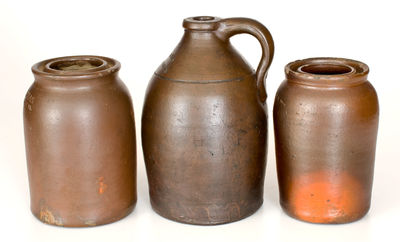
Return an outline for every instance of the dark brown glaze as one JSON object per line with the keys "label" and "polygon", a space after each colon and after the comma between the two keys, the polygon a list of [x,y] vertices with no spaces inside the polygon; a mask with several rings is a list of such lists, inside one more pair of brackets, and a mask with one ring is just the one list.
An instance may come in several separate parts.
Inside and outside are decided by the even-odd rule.
{"label": "dark brown glaze", "polygon": [[360,219],[368,212],[370,205],[379,112],[377,95],[372,85],[367,80],[368,69],[367,65],[353,60],[337,58],[313,58],[292,62],[285,67],[286,79],[281,85],[276,95],[273,113],[274,119],[276,154],[281,206],[290,216],[305,221],[315,223],[346,223]]}
{"label": "dark brown glaze", "polygon": [[[148,86],[142,117],[142,134],[143,148],[149,184],[151,203],[154,210],[161,215],[169,219],[185,223],[208,225],[232,222],[251,215],[262,205],[267,146],[267,113],[265,101],[266,97],[264,82],[274,51],[272,37],[266,28],[255,20],[240,18],[221,19],[214,17],[203,16],[184,19],[183,25],[185,30],[183,38],[171,55],[156,71]],[[259,40],[263,51],[261,62],[256,72],[247,64],[230,43],[229,39],[233,34],[249,33]]]}
{"label": "dark brown glaze", "polygon": [[105,224],[121,219],[132,211],[136,203],[136,150],[135,129],[133,109],[129,92],[118,76],[120,63],[110,58],[94,56],[70,56],[41,61],[31,68],[36,79],[26,95],[24,106],[24,122],[26,150],[30,188],[32,213],[43,222],[54,225],[70,227],[81,227]]}

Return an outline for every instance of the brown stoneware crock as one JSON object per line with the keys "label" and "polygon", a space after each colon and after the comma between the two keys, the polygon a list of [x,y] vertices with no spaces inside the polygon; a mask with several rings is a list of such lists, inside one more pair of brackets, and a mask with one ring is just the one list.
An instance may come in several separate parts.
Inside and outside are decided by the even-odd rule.
{"label": "brown stoneware crock", "polygon": [[26,150],[30,188],[32,213],[43,222],[54,225],[70,227],[81,227],[105,224],[121,219],[132,211],[136,203],[136,146],[134,117],[131,99],[127,89],[118,76],[121,63],[110,58],[95,56],[72,56],[46,60],[35,64],[32,68],[35,77],[35,81],[26,94],[24,105],[24,123]]}
{"label": "brown stoneware crock", "polygon": [[339,58],[311,58],[290,63],[285,67],[286,79],[281,85],[276,95],[273,113],[274,123],[276,154],[281,206],[288,215],[301,220],[314,223],[346,223],[360,219],[368,212],[370,205],[378,124],[379,109],[377,95],[374,88],[367,79],[368,66],[360,62],[352,60]]}
{"label": "brown stoneware crock", "polygon": [[[142,117],[142,134],[143,148],[149,184],[151,202],[153,209],[163,217],[185,223],[207,225],[226,223],[239,220],[252,214],[262,205],[267,146],[267,124],[266,95],[264,81],[273,56],[274,48],[272,37],[267,29],[260,23],[254,20],[245,18],[235,18],[221,19],[216,17],[203,16],[188,18],[183,21],[185,32],[181,41],[169,57],[155,72],[148,86]],[[253,35],[261,44],[263,54],[257,72],[253,70],[239,54],[230,43],[230,37],[242,33]]]}

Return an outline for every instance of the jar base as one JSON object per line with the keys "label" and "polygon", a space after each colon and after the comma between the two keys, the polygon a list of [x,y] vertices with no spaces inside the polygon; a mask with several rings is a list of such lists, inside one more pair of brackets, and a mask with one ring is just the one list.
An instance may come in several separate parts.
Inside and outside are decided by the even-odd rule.
{"label": "jar base", "polygon": [[295,212],[287,206],[284,203],[280,202],[280,205],[285,214],[292,218],[296,219],[296,220],[308,223],[315,224],[346,224],[350,223],[355,222],[363,218],[368,212],[370,207],[369,206],[363,211],[359,213],[354,215],[341,216],[333,217],[335,216],[327,217],[319,217],[308,215],[303,214],[299,215],[299,214]]}
{"label": "jar base", "polygon": [[[121,213],[116,216],[111,217],[107,218],[101,218],[97,220],[90,219],[82,223],[76,223],[72,222],[64,221],[62,223],[51,221],[44,219],[42,218],[44,217],[36,213],[31,209],[31,211],[34,217],[38,220],[43,223],[51,226],[62,227],[76,228],[83,227],[93,227],[110,224],[118,221],[126,217],[131,214],[136,206],[136,202],[127,208],[121,211]],[[84,221],[84,219],[81,220]]]}

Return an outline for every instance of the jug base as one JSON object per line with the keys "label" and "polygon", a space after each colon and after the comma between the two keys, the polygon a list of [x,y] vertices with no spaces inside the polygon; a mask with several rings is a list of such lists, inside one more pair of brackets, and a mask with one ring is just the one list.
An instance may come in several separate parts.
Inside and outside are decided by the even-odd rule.
{"label": "jug base", "polygon": [[231,214],[218,214],[220,218],[212,218],[210,217],[206,218],[202,218],[191,216],[174,216],[170,213],[165,209],[161,209],[151,200],[152,209],[159,215],[164,218],[177,222],[186,224],[199,225],[205,225],[203,226],[212,225],[218,225],[230,223],[238,221],[246,218],[254,214],[263,204],[263,200],[259,201],[260,202],[255,203],[247,208],[245,213],[242,213],[238,216],[231,217],[230,218]]}

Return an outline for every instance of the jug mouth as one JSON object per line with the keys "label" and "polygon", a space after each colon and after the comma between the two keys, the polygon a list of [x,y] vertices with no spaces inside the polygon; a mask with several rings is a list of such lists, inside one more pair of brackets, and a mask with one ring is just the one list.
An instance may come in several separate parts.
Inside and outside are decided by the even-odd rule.
{"label": "jug mouth", "polygon": [[369,69],[367,65],[359,61],[344,58],[324,57],[317,57],[294,61],[286,65],[285,69],[285,73],[288,81],[306,85],[319,86],[340,86],[355,85],[363,82],[367,80],[367,76],[369,72]]}
{"label": "jug mouth", "polygon": [[183,22],[183,26],[185,29],[199,31],[210,31],[215,30],[219,27],[219,23],[221,20],[221,18],[213,16],[197,16],[193,17],[185,18]]}

